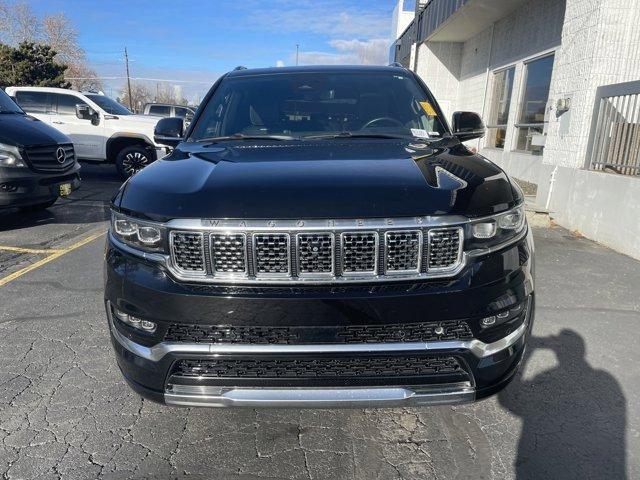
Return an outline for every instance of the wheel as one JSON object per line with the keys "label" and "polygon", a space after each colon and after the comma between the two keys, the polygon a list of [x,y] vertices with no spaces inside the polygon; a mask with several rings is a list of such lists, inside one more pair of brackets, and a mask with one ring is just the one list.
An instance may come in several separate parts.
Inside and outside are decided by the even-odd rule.
{"label": "wheel", "polygon": [[58,199],[58,197],[56,197],[48,201],[32,205],[25,206],[19,207],[19,210],[26,212],[35,212],[43,210],[53,206]]}
{"label": "wheel", "polygon": [[116,167],[120,175],[125,179],[133,175],[148,165],[153,161],[148,151],[144,146],[135,146],[125,147],[119,152],[116,158]]}

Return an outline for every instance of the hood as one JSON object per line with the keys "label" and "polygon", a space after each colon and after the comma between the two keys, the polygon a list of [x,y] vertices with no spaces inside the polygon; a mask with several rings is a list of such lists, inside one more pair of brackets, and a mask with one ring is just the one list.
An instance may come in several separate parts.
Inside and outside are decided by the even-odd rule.
{"label": "hood", "polygon": [[433,146],[390,140],[358,140],[309,142],[231,142],[206,146],[183,143],[169,156],[152,164],[131,178],[116,197],[114,203],[124,209],[143,214],[155,219],[184,218],[294,219],[396,217],[453,214],[480,216],[506,210],[520,201],[518,190],[514,189],[505,173],[490,161],[471,153],[456,140],[444,140]]}
{"label": "hood", "polygon": [[20,114],[0,114],[0,143],[3,143],[23,147],[38,145],[50,144],[71,143],[71,140],[67,136],[50,126],[31,116]]}
{"label": "hood", "polygon": [[155,126],[161,118],[147,115],[142,115],[134,114],[132,115],[127,115],[119,116],[119,119],[125,121],[133,122],[141,124],[148,125],[155,127]]}

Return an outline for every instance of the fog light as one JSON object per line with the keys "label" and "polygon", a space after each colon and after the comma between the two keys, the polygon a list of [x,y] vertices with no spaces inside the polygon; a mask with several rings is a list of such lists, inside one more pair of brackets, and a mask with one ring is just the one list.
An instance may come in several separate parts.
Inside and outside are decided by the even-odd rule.
{"label": "fog light", "polygon": [[144,320],[128,314],[116,308],[113,308],[113,312],[114,316],[124,323],[136,329],[151,333],[155,332],[156,328],[156,324],[150,321]]}

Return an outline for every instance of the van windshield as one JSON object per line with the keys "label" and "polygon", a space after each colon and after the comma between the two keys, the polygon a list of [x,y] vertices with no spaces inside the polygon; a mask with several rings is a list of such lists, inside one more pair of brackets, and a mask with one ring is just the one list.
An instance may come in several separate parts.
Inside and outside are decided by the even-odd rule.
{"label": "van windshield", "polygon": [[24,113],[16,103],[0,88],[0,113],[20,113],[20,114]]}
{"label": "van windshield", "polygon": [[246,75],[228,77],[223,80],[207,103],[190,136],[191,141],[226,136],[284,135],[299,138],[318,136],[324,138],[334,135],[354,135],[423,136],[438,137],[446,134],[446,128],[440,119],[435,102],[411,75],[395,72],[350,72],[309,73],[305,72]]}

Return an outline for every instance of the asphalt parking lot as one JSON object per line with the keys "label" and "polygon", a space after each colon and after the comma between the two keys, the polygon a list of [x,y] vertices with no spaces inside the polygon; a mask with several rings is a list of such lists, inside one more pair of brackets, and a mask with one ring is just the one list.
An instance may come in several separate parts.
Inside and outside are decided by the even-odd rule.
{"label": "asphalt parking lot", "polygon": [[637,343],[640,320],[640,263],[559,228],[536,230],[537,264],[537,318],[523,371],[505,391],[483,402],[466,406],[400,409],[305,410],[217,410],[168,408],[139,399],[123,382],[111,351],[102,302],[102,254],[109,199],[119,184],[112,166],[84,166],[82,188],[46,212],[32,214],[0,213],[0,476],[4,479],[182,478],[249,479],[475,479],[640,478],[640,354]]}

